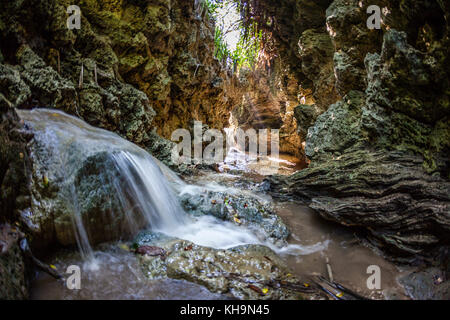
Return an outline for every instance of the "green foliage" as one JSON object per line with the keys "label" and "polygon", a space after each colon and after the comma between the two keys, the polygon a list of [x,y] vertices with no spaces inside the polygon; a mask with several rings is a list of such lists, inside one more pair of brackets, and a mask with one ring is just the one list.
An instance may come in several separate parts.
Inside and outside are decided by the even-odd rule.
{"label": "green foliage", "polygon": [[[204,0],[204,4],[208,9],[209,16],[213,18],[216,22],[215,39],[215,56],[225,65],[238,69],[245,67],[253,68],[257,62],[258,56],[261,48],[262,40],[262,33],[255,25],[249,26],[244,26],[242,20],[236,21],[233,25],[232,30],[224,30],[224,26],[217,22],[220,22],[219,9],[223,9],[230,5],[239,6],[239,0]],[[226,41],[226,32],[240,30],[240,37],[236,47],[234,50],[230,49]]]}
{"label": "green foliage", "polygon": [[250,37],[244,38],[246,37],[241,36],[236,49],[232,54],[231,58],[232,58],[234,64],[239,68],[246,67],[253,68],[257,62],[259,53],[261,48],[262,31],[256,32]]}
{"label": "green foliage", "polygon": [[225,40],[223,31],[218,27],[216,27],[215,32],[215,55],[221,62],[225,64],[229,61],[226,61],[231,57],[233,53],[228,49],[228,46]]}

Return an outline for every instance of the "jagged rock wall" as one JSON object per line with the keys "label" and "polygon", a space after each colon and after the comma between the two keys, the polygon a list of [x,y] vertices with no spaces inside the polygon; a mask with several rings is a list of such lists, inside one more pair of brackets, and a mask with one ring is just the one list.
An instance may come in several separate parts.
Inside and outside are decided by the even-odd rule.
{"label": "jagged rock wall", "polygon": [[[107,1],[25,0],[1,3],[0,12],[1,91],[14,107],[24,108],[41,107],[57,108],[80,117],[93,125],[117,132],[126,138],[150,150],[161,149],[167,154],[167,143],[161,142],[153,131],[169,140],[173,131],[180,128],[188,128],[192,120],[202,121],[212,128],[220,129],[227,126],[233,100],[224,87],[231,81],[214,56],[214,26],[202,1],[161,0],[157,1]],[[82,9],[81,30],[68,30],[66,26],[67,15],[66,8],[73,3]]]}
{"label": "jagged rock wall", "polygon": [[19,131],[21,127],[20,121],[13,108],[10,107],[4,96],[0,93],[0,201],[0,299],[25,299],[28,295],[28,279],[25,272],[26,270],[25,259],[14,236],[18,232],[6,227],[7,222],[14,225],[16,230],[22,229],[23,225],[17,220],[18,212],[30,205],[31,198],[26,194],[29,194],[29,186],[31,170],[31,164],[29,158],[29,151],[27,147],[27,143],[31,137],[24,134]]}
{"label": "jagged rock wall", "polygon": [[[336,0],[323,8],[325,20],[322,26],[290,34],[284,29],[285,21],[296,20],[297,13],[284,14],[280,8],[274,12],[276,24],[273,30],[280,52],[289,51],[295,41],[299,43],[299,54],[291,59],[285,59],[285,63],[303,67],[296,75],[300,87],[310,85],[312,99],[295,109],[300,136],[306,140],[305,153],[311,161],[309,168],[286,179],[279,177],[271,178],[272,190],[296,195],[303,199],[322,216],[345,225],[365,228],[371,241],[395,259],[409,261],[426,257],[427,263],[442,263],[439,252],[450,245],[448,234],[450,225],[449,166],[450,129],[449,114],[450,71],[448,58],[449,44],[449,3],[441,1],[368,1]],[[376,4],[382,8],[382,30],[369,30],[365,24],[369,16],[366,12],[367,6]],[[292,1],[286,0],[280,6],[292,7]],[[304,5],[302,14],[308,16],[308,9]],[[299,7],[309,1],[298,1]],[[317,89],[323,86],[330,90]]]}
{"label": "jagged rock wall", "polygon": [[[247,81],[250,85],[247,89],[246,99],[234,109],[233,113],[238,125],[244,128],[253,126],[257,127],[262,125],[268,128],[280,129],[280,151],[286,153],[294,155],[305,161],[304,142],[306,138],[305,126],[308,120],[296,115],[302,110],[297,106],[314,105],[314,114],[318,115],[326,110],[330,104],[336,102],[340,97],[336,90],[333,66],[333,57],[334,49],[329,35],[326,29],[326,18],[325,11],[331,1],[318,1],[304,0],[298,1],[289,0],[281,2],[275,6],[269,1],[258,1],[257,6],[265,9],[265,17],[271,17],[272,21],[269,32],[271,36],[269,42],[265,44],[265,53],[255,71],[251,74],[251,78],[256,79]],[[255,17],[260,27],[265,28],[268,22],[260,17]]]}
{"label": "jagged rock wall", "polygon": [[279,149],[280,153],[291,154],[304,161],[304,153],[301,146],[301,140],[297,132],[297,123],[293,111],[298,101],[293,101],[290,95],[284,92],[278,72],[272,69],[275,65],[267,61],[263,61],[253,70],[245,68],[241,69],[238,76],[237,83],[234,87],[242,98],[235,106],[232,111],[232,125],[244,130],[253,129],[280,129]]}

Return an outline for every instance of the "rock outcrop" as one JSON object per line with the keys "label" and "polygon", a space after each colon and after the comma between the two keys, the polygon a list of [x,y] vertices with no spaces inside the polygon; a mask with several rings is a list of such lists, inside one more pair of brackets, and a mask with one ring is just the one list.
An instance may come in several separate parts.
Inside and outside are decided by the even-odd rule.
{"label": "rock outcrop", "polygon": [[[448,158],[450,142],[449,102],[450,72],[448,67],[449,33],[448,24],[449,6],[440,1],[401,2],[393,1],[345,1],[337,0],[322,7],[324,18],[313,30],[300,30],[289,38],[283,24],[289,15],[280,8],[266,11],[277,20],[277,24],[271,31],[276,39],[289,39],[276,42],[280,52],[287,51],[296,38],[300,46],[300,54],[284,61],[301,64],[303,69],[314,65],[321,66],[308,73],[308,81],[297,72],[299,85],[314,83],[311,87],[318,88],[323,85],[336,91],[313,90],[313,95],[320,96],[295,108],[300,137],[306,139],[305,154],[311,161],[310,167],[287,178],[275,177],[269,180],[275,193],[293,194],[302,198],[323,217],[341,224],[365,229],[373,243],[394,259],[408,261],[425,259],[427,264],[440,264],[439,252],[450,245],[448,236],[449,220],[449,165]],[[379,5],[382,10],[382,30],[371,30],[366,26],[368,5]],[[292,1],[283,1],[282,7],[292,7]],[[319,48],[323,48],[322,53],[307,54]],[[329,78],[318,76],[322,69]],[[295,10],[289,16],[294,20],[297,16]]]}
{"label": "rock outcrop", "polygon": [[181,204],[186,211],[193,215],[199,216],[204,215],[211,215],[217,218],[225,221],[229,221],[235,224],[244,226],[250,229],[256,234],[260,235],[261,238],[270,240],[275,243],[284,244],[290,234],[288,229],[281,219],[273,210],[270,205],[250,196],[228,192],[217,192],[209,190],[205,190],[201,193],[187,193],[181,194]]}
{"label": "rock outcrop", "polygon": [[[304,160],[304,153],[301,147],[301,140],[297,132],[297,122],[294,116],[294,107],[297,103],[297,99],[284,92],[281,83],[279,72],[271,69],[275,66],[270,67],[268,62],[263,62],[253,70],[244,68],[239,71],[238,82],[236,86],[242,97],[241,101],[237,101],[232,111],[231,125],[236,128],[246,131],[250,129],[257,129],[279,130],[279,152],[295,156],[301,160]],[[270,141],[268,141],[268,148],[270,153]]]}
{"label": "rock outcrop", "polygon": [[[228,125],[229,114],[233,105],[233,95],[227,93],[226,86],[232,80],[214,57],[214,23],[210,18],[205,4],[201,1],[102,1],[93,0],[85,1],[46,0],[42,1],[27,0],[16,2],[3,2],[0,7],[0,91],[14,108],[56,108],[81,118],[91,124],[114,132],[160,156],[157,152],[162,150],[161,158],[169,164],[166,146],[168,142],[160,137],[170,139],[174,129],[188,128],[191,120],[197,120],[219,130]],[[68,30],[66,23],[69,16],[66,12],[68,5],[78,5],[81,10],[81,29]]]}
{"label": "rock outcrop", "polygon": [[[29,287],[29,280],[25,259],[19,247],[17,234],[27,228],[17,220],[18,212],[30,205],[31,199],[29,195],[30,191],[31,165],[27,143],[32,136],[20,133],[21,123],[15,111],[10,105],[9,101],[0,93],[0,184],[1,188],[0,199],[0,299],[24,299],[28,297]],[[9,226],[14,224],[14,229]]]}
{"label": "rock outcrop", "polygon": [[272,180],[272,188],[283,189],[283,192],[291,193],[307,202],[309,206],[326,219],[351,227],[367,229],[367,237],[394,260],[406,262],[415,260],[420,261],[420,257],[429,257],[432,261],[439,252],[440,248],[449,244],[450,216],[450,183],[441,177],[429,175],[422,167],[423,158],[397,151],[385,152],[387,151],[369,152],[359,150],[339,156],[332,160],[312,166],[290,177],[286,180],[280,177]]}
{"label": "rock outcrop", "polygon": [[319,290],[312,288],[310,284],[292,275],[291,272],[279,257],[267,247],[258,245],[247,245],[225,250],[220,250],[199,246],[187,241],[168,238],[157,234],[143,233],[137,237],[135,247],[151,245],[161,247],[166,253],[164,257],[159,256],[143,255],[140,259],[143,273],[150,279],[166,277],[185,280],[202,285],[212,292],[226,294],[236,299],[253,300],[307,299],[316,298],[321,295]]}

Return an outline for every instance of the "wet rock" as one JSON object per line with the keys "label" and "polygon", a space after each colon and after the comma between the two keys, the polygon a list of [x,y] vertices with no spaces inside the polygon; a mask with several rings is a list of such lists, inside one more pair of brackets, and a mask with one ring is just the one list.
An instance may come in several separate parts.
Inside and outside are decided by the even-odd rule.
{"label": "wet rock", "polygon": [[18,243],[14,243],[5,254],[0,254],[0,287],[1,285],[0,296],[0,300],[23,300],[28,298],[29,292],[28,278],[26,275],[26,267],[24,259]]}
{"label": "wet rock", "polygon": [[159,256],[164,260],[166,256],[166,252],[163,248],[152,246],[139,246],[135,251],[135,253],[142,255],[155,256]]}
{"label": "wet rock", "polygon": [[270,238],[274,241],[285,241],[290,234],[288,229],[281,219],[271,208],[268,204],[265,204],[252,197],[243,195],[237,195],[225,192],[215,192],[206,190],[202,193],[190,194],[181,195],[181,203],[184,209],[188,212],[195,215],[211,215],[222,220],[229,221],[235,224],[246,226],[250,228],[265,238]]}
{"label": "wet rock", "polygon": [[[226,250],[220,250],[198,246],[188,241],[172,239],[174,240],[151,240],[156,245],[163,247],[167,252],[167,258],[163,261],[157,257],[143,256],[139,258],[144,274],[151,279],[165,277],[190,281],[204,286],[212,292],[226,294],[239,299],[261,299],[265,300],[286,299],[307,299],[318,294],[313,291],[305,293],[295,290],[296,286],[306,289],[301,281],[296,277],[292,275],[286,266],[275,253],[266,247],[257,245],[242,246]],[[286,288],[291,285],[290,289]]]}
{"label": "wet rock", "polygon": [[[81,154],[77,155],[78,149],[72,144],[70,155],[66,160],[56,157],[53,153],[58,151],[46,150],[46,146],[37,143],[33,146],[34,152],[33,157],[34,161],[33,198],[31,210],[31,215],[22,215],[34,233],[34,239],[33,246],[39,249],[44,249],[54,243],[65,246],[77,244],[76,223],[83,224],[91,244],[96,244],[107,241],[116,240],[134,230],[121,210],[122,206],[118,197],[110,196],[117,193],[114,185],[124,183],[123,177],[116,167],[111,154],[102,152],[85,157]],[[49,183],[47,187],[42,181],[43,175]],[[145,225],[144,221],[140,221],[141,226]],[[80,222],[76,222],[79,215]]]}
{"label": "wet rock", "polygon": [[450,280],[445,272],[437,268],[429,268],[425,270],[414,272],[400,279],[400,283],[404,286],[407,293],[411,298],[418,300],[450,300]]}
{"label": "wet rock", "polygon": [[290,193],[305,200],[313,209],[326,219],[351,227],[362,227],[367,229],[369,239],[393,259],[400,261],[411,261],[420,257],[427,257],[432,260],[439,248],[450,243],[449,233],[450,223],[450,183],[444,178],[429,175],[421,166],[423,159],[419,156],[410,155],[400,152],[390,152],[382,151],[368,153],[365,149],[344,154],[334,159],[314,165],[287,178],[277,177],[270,179],[272,190],[281,190],[281,192]]}

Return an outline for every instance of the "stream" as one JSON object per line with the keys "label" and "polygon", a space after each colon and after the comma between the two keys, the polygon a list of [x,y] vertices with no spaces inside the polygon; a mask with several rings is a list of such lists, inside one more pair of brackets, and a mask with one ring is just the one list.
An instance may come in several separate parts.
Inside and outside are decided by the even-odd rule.
{"label": "stream", "polygon": [[[89,228],[85,223],[83,210],[86,206],[83,202],[81,188],[76,182],[85,162],[106,153],[108,166],[103,167],[109,172],[103,186],[110,185],[118,201],[113,211],[122,214],[132,236],[148,227],[168,237],[185,240],[204,247],[224,250],[247,244],[266,246],[273,250],[297,276],[316,274],[327,275],[326,258],[330,262],[334,280],[360,294],[375,299],[407,299],[403,289],[396,280],[408,270],[401,270],[368,247],[346,228],[322,220],[307,207],[295,201],[282,201],[273,199],[258,188],[265,175],[274,173],[274,161],[279,174],[290,174],[302,168],[302,164],[292,157],[281,156],[281,160],[266,158],[259,161],[247,161],[246,155],[234,149],[220,166],[219,172],[201,171],[195,175],[181,178],[142,149],[109,132],[91,127],[82,121],[55,110],[40,109],[31,111],[20,111],[19,115],[33,131],[39,146],[34,152],[35,158],[39,158],[39,150],[43,148],[53,149],[50,158],[57,156],[65,161],[46,160],[45,166],[54,168],[54,176],[49,177],[51,181],[62,181],[57,197],[70,208],[78,250],[62,249],[46,258],[46,262],[53,265],[59,270],[66,270],[69,265],[81,266],[81,290],[69,290],[62,281],[57,281],[44,273],[38,271],[32,284],[31,298],[36,300],[57,299],[83,300],[96,299],[229,299],[234,298],[227,293],[213,293],[205,287],[193,282],[168,278],[150,279],[144,275],[138,256],[130,251],[131,242],[124,236],[121,241],[107,241],[100,244],[92,244]],[[207,192],[246,196],[272,205],[274,212],[280,217],[291,233],[286,243],[273,241],[257,232],[255,228],[217,219],[216,217],[187,214],[179,199]],[[366,283],[368,277],[367,268],[372,265],[380,266],[382,290],[368,290]]]}

